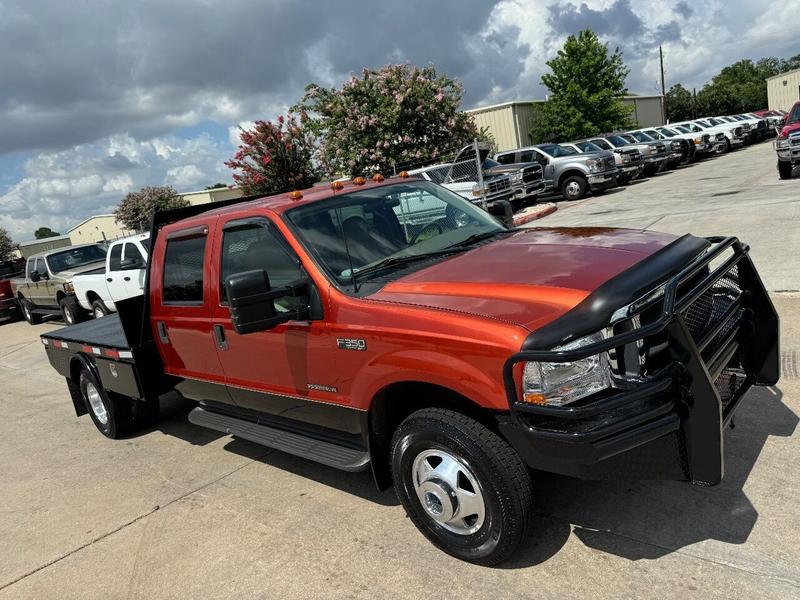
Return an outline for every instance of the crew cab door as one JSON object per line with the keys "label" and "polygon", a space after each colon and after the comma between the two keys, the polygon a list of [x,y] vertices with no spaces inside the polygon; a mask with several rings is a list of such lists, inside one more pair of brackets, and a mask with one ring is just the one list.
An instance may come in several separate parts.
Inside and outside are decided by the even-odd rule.
{"label": "crew cab door", "polygon": [[210,217],[208,220],[182,229],[170,228],[163,232],[154,249],[150,278],[150,294],[151,324],[155,340],[163,361],[165,372],[183,379],[175,387],[183,395],[191,400],[231,403],[224,381],[224,377],[217,353],[211,320],[212,304],[209,265],[211,261],[213,236],[218,219]]}
{"label": "crew cab door", "polygon": [[108,255],[105,276],[105,282],[107,293],[107,297],[103,299],[109,309],[114,310],[114,304],[119,298],[119,291],[124,289],[123,276],[121,264],[123,243],[115,243],[110,247]]}
{"label": "crew cab door", "polygon": [[[236,333],[230,315],[224,283],[227,277],[236,273],[264,269],[274,290],[308,277],[299,259],[274,222],[265,217],[233,218],[222,220],[220,241],[215,260],[219,273],[215,282],[218,298],[214,311],[214,326],[217,331],[218,352],[231,396],[239,407],[257,412],[264,418],[288,419],[308,425],[354,434],[361,430],[357,411],[335,406],[339,399],[336,388],[331,386],[335,376],[334,358],[336,341],[323,320],[295,321],[280,324],[271,329],[245,334]],[[297,298],[284,298],[276,302],[276,311],[280,312],[293,309],[301,300]]]}
{"label": "crew cab door", "polygon": [[114,301],[141,295],[144,288],[144,279],[146,268],[146,259],[142,249],[137,242],[129,241],[124,244],[122,259],[121,285],[113,291]]}

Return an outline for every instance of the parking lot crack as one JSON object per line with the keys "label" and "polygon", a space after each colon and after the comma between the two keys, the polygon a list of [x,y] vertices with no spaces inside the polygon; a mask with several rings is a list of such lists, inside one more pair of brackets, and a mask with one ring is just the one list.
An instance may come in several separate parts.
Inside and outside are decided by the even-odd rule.
{"label": "parking lot crack", "polygon": [[0,585],[1,591],[39,572],[50,567],[75,554],[101,541],[106,539],[157,512],[211,486],[253,464],[262,460],[274,451],[270,449],[260,455],[217,477],[170,500],[162,505],[157,505],[114,529],[96,537],[85,543],[35,568],[28,571],[12,580]]}

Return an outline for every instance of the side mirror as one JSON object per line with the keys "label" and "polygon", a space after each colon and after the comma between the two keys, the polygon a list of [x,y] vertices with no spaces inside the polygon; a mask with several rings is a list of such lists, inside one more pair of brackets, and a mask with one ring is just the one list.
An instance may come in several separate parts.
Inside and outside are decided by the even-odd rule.
{"label": "side mirror", "polygon": [[142,269],[146,267],[145,263],[141,259],[135,258],[126,258],[121,261],[120,266],[120,270],[131,270]]}
{"label": "side mirror", "polygon": [[309,283],[306,279],[289,286],[273,289],[272,290],[266,270],[261,269],[232,274],[225,281],[227,295],[232,322],[237,333],[244,334],[271,329],[282,323],[294,320],[308,320],[309,311],[307,306],[286,312],[279,312],[276,308],[274,300],[287,297],[303,297],[308,295]]}
{"label": "side mirror", "polygon": [[30,279],[32,282],[36,282],[40,281],[41,277],[37,270],[33,270],[30,274]]}

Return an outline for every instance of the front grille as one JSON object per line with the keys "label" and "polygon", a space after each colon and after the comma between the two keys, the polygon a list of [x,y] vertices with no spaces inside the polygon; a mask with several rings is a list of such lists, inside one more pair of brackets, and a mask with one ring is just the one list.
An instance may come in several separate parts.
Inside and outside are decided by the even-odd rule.
{"label": "front grille", "polygon": [[508,177],[501,177],[503,178],[494,179],[483,182],[489,194],[493,194],[509,190],[511,186],[510,181]]}
{"label": "front grille", "polygon": [[708,134],[703,134],[701,138],[704,143],[709,143],[711,139],[711,136]]}
{"label": "front grille", "polygon": [[605,166],[607,169],[611,169],[615,168],[615,161],[613,157],[607,157],[605,160]]}
{"label": "front grille", "polygon": [[[732,309],[733,305],[741,300],[742,293],[737,266],[734,266],[686,308],[680,314],[694,342],[699,345],[705,341],[705,346],[701,352],[702,359],[707,362],[722,354],[727,343],[737,335],[745,308]],[[663,331],[609,352],[612,374],[616,380],[634,380],[652,377],[668,366],[675,358],[670,355],[667,332]],[[613,334],[618,335],[632,329],[637,329],[657,320],[662,310],[662,302],[658,301],[643,311],[640,315],[613,325]],[[708,271],[704,270],[678,288],[677,303],[690,292],[695,286],[708,276]],[[710,340],[705,339],[719,327]]]}
{"label": "front grille", "polygon": [[542,179],[542,170],[541,166],[537,165],[532,165],[527,167],[523,168],[522,173],[522,178],[523,182],[528,183],[534,182]]}
{"label": "front grille", "polygon": [[722,142],[726,139],[725,138],[724,134],[720,133],[718,133],[717,135],[716,133],[716,138],[715,138],[717,142]]}
{"label": "front grille", "polygon": [[743,131],[741,127],[738,127],[733,130],[735,136],[741,136],[743,133]]}

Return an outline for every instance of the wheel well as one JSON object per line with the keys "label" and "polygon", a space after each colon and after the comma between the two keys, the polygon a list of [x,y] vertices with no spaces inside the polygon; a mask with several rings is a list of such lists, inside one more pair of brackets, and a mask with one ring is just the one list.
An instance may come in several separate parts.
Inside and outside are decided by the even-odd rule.
{"label": "wheel well", "polygon": [[578,176],[588,181],[586,174],[581,171],[577,169],[573,169],[565,172],[560,176],[557,187],[560,189],[563,182],[567,178],[573,176]]}
{"label": "wheel well", "polygon": [[59,305],[61,301],[66,295],[64,292],[59,290],[56,294],[56,300]]}
{"label": "wheel well", "polygon": [[94,302],[96,300],[100,300],[100,295],[93,291],[89,291],[86,295],[88,303],[90,304]]}
{"label": "wheel well", "polygon": [[423,382],[406,381],[391,384],[378,392],[373,399],[368,415],[370,452],[373,472],[378,487],[383,490],[391,485],[390,450],[392,436],[401,422],[413,412],[426,408],[446,408],[467,415],[491,429],[496,429],[491,411],[480,406],[463,395],[444,387]]}

